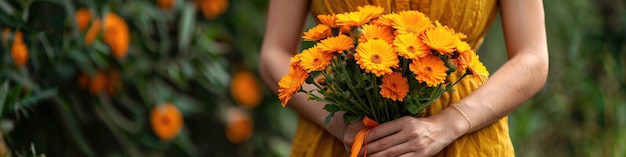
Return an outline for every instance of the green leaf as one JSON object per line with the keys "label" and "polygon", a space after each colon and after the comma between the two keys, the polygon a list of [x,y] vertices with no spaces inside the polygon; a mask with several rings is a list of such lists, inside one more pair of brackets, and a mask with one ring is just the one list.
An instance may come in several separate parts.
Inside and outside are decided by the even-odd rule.
{"label": "green leaf", "polygon": [[181,36],[179,42],[179,49],[182,53],[186,53],[190,44],[192,35],[194,31],[195,22],[196,8],[192,3],[188,3],[188,4],[184,6],[184,7],[180,24],[180,28]]}
{"label": "green leaf", "polygon": [[324,109],[328,111],[329,112],[336,112],[340,110],[340,107],[338,105],[334,104],[326,104],[324,107]]}
{"label": "green leaf", "polygon": [[18,110],[31,105],[53,97],[57,95],[58,93],[58,89],[56,88],[51,88],[53,89],[48,89],[41,92],[36,93],[35,95],[22,100],[14,106],[14,110]]}
{"label": "green leaf", "polygon": [[6,96],[8,93],[8,81],[4,81],[0,87],[0,119],[2,119],[3,111],[5,110],[3,110],[5,106],[5,102]]}
{"label": "green leaf", "polygon": [[362,114],[358,114],[350,112],[347,112],[343,115],[344,121],[349,122],[355,122],[362,118],[363,118],[364,115]]}
{"label": "green leaf", "polygon": [[408,105],[407,103],[407,108],[412,115],[413,113],[413,115],[418,113],[419,111],[418,106],[414,103],[409,103]]}
{"label": "green leaf", "polygon": [[324,122],[325,126],[326,125],[330,123],[330,121],[334,115],[335,113],[336,112],[331,112],[325,117]]}

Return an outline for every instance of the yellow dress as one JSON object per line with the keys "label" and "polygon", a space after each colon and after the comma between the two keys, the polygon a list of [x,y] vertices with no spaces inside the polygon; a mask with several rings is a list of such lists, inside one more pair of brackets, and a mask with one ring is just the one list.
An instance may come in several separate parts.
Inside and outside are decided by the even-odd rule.
{"label": "yellow dress", "polygon": [[[356,10],[357,6],[369,4],[377,5],[383,7],[387,13],[391,11],[397,12],[404,10],[417,10],[422,12],[433,20],[438,20],[443,24],[452,27],[457,31],[465,33],[468,37],[467,41],[473,48],[477,48],[482,42],[484,36],[496,15],[499,9],[497,0],[311,0],[311,12],[315,17],[320,14],[337,14]],[[467,135],[462,136],[455,141],[435,156],[456,157],[479,157],[486,156],[503,157],[514,156],[514,150],[509,135],[507,116],[505,117],[482,129]],[[324,157],[329,156],[333,157],[348,156],[345,150],[343,143],[314,123],[302,117],[299,117],[297,130],[293,140],[291,156],[300,157]],[[435,114],[467,95],[481,84],[466,76],[460,83],[455,86],[455,92],[444,93],[439,100],[427,108],[426,116]],[[458,77],[458,73],[450,77]]]}

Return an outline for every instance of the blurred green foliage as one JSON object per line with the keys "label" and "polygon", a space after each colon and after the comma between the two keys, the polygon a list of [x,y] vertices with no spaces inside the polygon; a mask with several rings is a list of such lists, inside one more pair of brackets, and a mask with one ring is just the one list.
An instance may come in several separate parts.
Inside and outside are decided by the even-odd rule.
{"label": "blurred green foliage", "polygon": [[[547,84],[537,95],[528,101],[509,116],[510,133],[518,156],[626,156],[626,119],[626,48],[626,2],[618,0],[551,0],[544,3],[550,62],[550,68]],[[494,71],[506,61],[506,50],[499,20],[493,25],[480,52],[482,57],[490,71]]]}
{"label": "blurred green foliage", "polygon": [[[205,18],[196,0],[175,0],[172,9],[161,8],[152,0],[10,0],[0,2],[0,29],[8,28],[8,41],[1,44],[0,63],[0,97],[1,129],[6,143],[14,155],[21,156],[38,155],[35,151],[52,156],[287,156],[289,145],[289,136],[295,127],[295,120],[282,121],[294,117],[293,112],[282,110],[273,95],[259,86],[259,91],[249,91],[262,97],[259,107],[239,105],[231,93],[231,77],[238,72],[256,73],[259,47],[261,41],[267,2],[263,1],[223,0],[231,4],[224,13],[214,19]],[[115,57],[112,53],[113,46],[105,40],[107,33],[100,34],[92,44],[85,44],[84,36],[88,33],[79,29],[74,18],[78,8],[89,8],[93,19],[105,19],[108,13],[114,13],[123,18],[129,28],[130,45],[125,57]],[[171,141],[159,139],[151,128],[150,111],[157,106],[170,101],[181,111],[184,118],[184,126],[180,134]],[[242,110],[253,122],[253,129],[238,134],[244,141],[229,141],[226,135],[229,127],[239,127],[231,123],[231,109]],[[23,33],[23,40],[28,47],[28,61],[24,67],[15,66],[11,52],[12,42],[16,40],[14,33],[19,30]],[[113,92],[92,92],[93,85],[101,74],[106,74],[104,88],[112,87],[111,70],[119,73],[119,88]],[[81,85],[81,75],[86,75],[89,81],[87,89]],[[208,0],[209,5],[216,5],[217,0]],[[252,84],[261,85],[255,77]],[[251,136],[246,136],[248,131],[252,131]],[[114,36],[119,40],[122,36]]]}
{"label": "blurred green foliage", "polygon": [[[15,66],[10,53],[12,34],[6,42],[0,42],[0,127],[6,144],[15,156],[27,156],[43,154],[50,156],[288,156],[291,135],[295,132],[295,113],[287,108],[281,108],[275,96],[265,89],[261,91],[263,98],[258,107],[243,107],[231,94],[231,77],[243,70],[257,74],[258,54],[262,40],[267,10],[267,0],[255,1],[231,0],[226,12],[214,19],[205,19],[193,0],[176,0],[173,8],[169,10],[160,9],[154,0],[0,0],[0,29],[9,28],[23,32],[23,39],[29,50],[29,60],[22,69]],[[618,0],[554,0],[544,1],[550,56],[550,70],[548,82],[542,91],[510,115],[510,133],[518,156],[626,156],[626,96],[626,2]],[[122,16],[130,28],[130,47],[126,57],[119,59],[111,56],[110,47],[100,37],[90,46],[84,44],[84,32],[78,30],[73,17],[75,10],[82,7],[92,8],[94,17],[104,17],[108,11]],[[164,102],[173,102],[182,112],[184,119],[183,131],[173,141],[161,140],[151,130],[149,113],[151,109]],[[495,21],[479,53],[491,72],[506,61],[506,50],[499,20]],[[122,87],[113,95],[102,93],[94,95],[79,86],[79,76],[83,73],[89,76],[112,69],[119,71]],[[233,143],[226,138],[225,129],[228,125],[228,110],[234,108],[241,109],[250,115],[254,125],[252,136],[242,143]]]}

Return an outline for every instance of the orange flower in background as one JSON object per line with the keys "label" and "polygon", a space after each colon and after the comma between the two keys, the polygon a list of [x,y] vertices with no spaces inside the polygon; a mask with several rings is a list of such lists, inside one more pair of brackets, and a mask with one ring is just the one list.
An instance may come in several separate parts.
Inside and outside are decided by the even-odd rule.
{"label": "orange flower in background", "polygon": [[79,30],[82,31],[84,31],[88,26],[91,19],[92,13],[91,15],[91,10],[87,8],[80,8],[76,10],[75,15],[75,20]]}
{"label": "orange flower in background", "polygon": [[366,23],[371,19],[370,15],[362,12],[345,12],[347,13],[338,14],[336,15],[337,19],[336,21],[337,25],[344,26],[349,26],[353,27],[356,26],[360,26]]}
{"label": "orange flower in background", "polygon": [[248,70],[239,70],[233,75],[231,83],[230,88],[231,95],[235,101],[237,103],[248,108],[253,109],[259,105],[263,97],[263,95],[259,81],[253,73]]}
{"label": "orange flower in background", "polygon": [[393,26],[400,34],[405,33],[409,33],[420,34],[427,29],[433,26],[429,18],[427,17],[422,13],[418,11],[403,11],[395,15],[392,16]]}
{"label": "orange flower in background", "polygon": [[346,50],[354,48],[354,40],[346,35],[340,34],[340,35],[332,37],[326,38],[328,39],[321,40],[317,47],[322,51],[325,52],[330,53],[334,52],[341,53]]}
{"label": "orange flower in background", "polygon": [[292,95],[297,93],[301,88],[302,84],[304,84],[306,80],[309,75],[306,70],[299,66],[290,66],[290,72],[282,78],[281,79],[278,84],[279,87],[278,92],[278,96],[280,100],[283,107],[285,107],[290,99],[291,99]]}
{"label": "orange flower in background", "polygon": [[87,32],[85,35],[85,44],[87,45],[91,45],[95,39],[96,39],[102,28],[102,25],[101,20],[97,19],[92,23],[92,24],[87,31]]}
{"label": "orange flower in background", "polygon": [[393,43],[394,47],[395,46],[399,56],[401,56],[407,59],[415,59],[423,57],[429,54],[431,49],[418,38],[418,36],[412,33],[409,33],[405,34],[401,34],[396,37]]}
{"label": "orange flower in background", "polygon": [[372,40],[367,42],[359,44],[356,49],[355,58],[359,67],[369,73],[373,73],[377,76],[381,76],[393,72],[392,68],[398,67],[399,61],[397,53],[393,49],[392,45],[387,43],[382,40]]}
{"label": "orange flower in background", "polygon": [[157,0],[157,7],[158,5],[161,9],[168,10],[172,8],[173,8],[175,1],[173,0]]}
{"label": "orange flower in background", "polygon": [[23,41],[22,33],[20,31],[16,31],[14,35],[14,39],[13,43],[11,47],[11,54],[14,64],[19,68],[23,67],[27,62],[29,57],[28,51],[28,47],[26,45]]}
{"label": "orange flower in background", "polygon": [[477,81],[482,83],[486,82],[487,78],[489,77],[489,73],[485,66],[484,66],[482,62],[480,62],[479,57],[476,53],[473,53],[473,51],[470,51],[468,55],[469,57],[470,55],[469,64],[467,68],[470,72],[471,71],[473,78]]}
{"label": "orange flower in background", "polygon": [[425,57],[418,59],[414,59],[409,66],[410,70],[416,75],[416,79],[421,83],[426,82],[427,86],[432,87],[442,83],[446,80],[448,68],[444,64],[444,62],[435,56],[429,55]]}
{"label": "orange flower in background", "polygon": [[116,94],[122,86],[123,82],[121,81],[123,81],[120,74],[118,70],[114,69],[112,69],[108,71],[106,79],[106,90],[107,94],[111,95],[111,96]]}
{"label": "orange flower in background", "polygon": [[303,33],[305,34],[301,37],[305,40],[303,41],[318,41],[326,38],[330,36],[332,36],[331,28],[328,26],[321,24],[319,24],[314,27],[310,29],[306,32]]}
{"label": "orange flower in background", "polygon": [[212,20],[216,18],[220,15],[224,13],[228,8],[229,4],[228,0],[196,0],[196,4],[199,9],[203,14],[203,16],[207,19]]}
{"label": "orange flower in background", "polygon": [[449,55],[453,52],[456,47],[457,43],[460,39],[456,36],[447,31],[442,27],[433,27],[428,29],[419,37],[424,41],[424,43],[427,45],[438,52],[443,55]]}
{"label": "orange flower in background", "polygon": [[383,8],[379,6],[369,5],[364,5],[366,6],[361,6],[357,7],[357,9],[360,13],[361,12],[370,19],[378,18],[380,15],[384,13],[384,8]]}
{"label": "orange flower in background", "polygon": [[228,110],[226,114],[226,125],[225,132],[227,139],[231,142],[235,144],[239,144],[245,141],[250,138],[253,132],[253,122],[249,114],[244,110],[240,108],[233,107]]}
{"label": "orange flower in background", "polygon": [[103,72],[99,71],[93,76],[90,76],[89,81],[89,90],[92,95],[96,95],[105,90],[107,83],[107,77]]}
{"label": "orange flower in background", "polygon": [[302,52],[301,59],[300,66],[309,72],[309,73],[315,71],[324,70],[330,63],[334,55],[331,53],[320,52],[316,47],[312,47],[312,48],[307,49]]}
{"label": "orange flower in background", "polygon": [[318,15],[317,17],[320,22],[324,25],[328,26],[332,28],[334,28],[338,27],[336,23],[337,17],[333,14],[331,15]]}
{"label": "orange flower in background", "polygon": [[104,20],[104,33],[103,38],[104,42],[108,44],[111,48],[113,56],[117,58],[122,58],[127,54],[130,43],[130,35],[129,29],[126,23],[123,18],[114,13],[108,13]]}
{"label": "orange flower in background", "polygon": [[402,76],[402,73],[396,72],[394,72],[390,74],[384,75],[382,80],[383,84],[379,86],[381,88],[380,93],[383,97],[388,98],[395,101],[402,101],[409,91],[408,79]]}
{"label": "orange flower in background", "polygon": [[380,39],[385,41],[390,44],[393,43],[394,37],[392,30],[390,27],[380,26],[371,24],[367,24],[362,27],[361,35],[358,42],[362,43],[366,42],[369,40],[375,40]]}
{"label": "orange flower in background", "polygon": [[177,107],[173,104],[168,102],[157,106],[152,109],[150,113],[150,121],[151,127],[153,131],[160,139],[165,140],[170,140],[177,136],[180,132],[182,128],[183,124],[183,118],[181,113]]}

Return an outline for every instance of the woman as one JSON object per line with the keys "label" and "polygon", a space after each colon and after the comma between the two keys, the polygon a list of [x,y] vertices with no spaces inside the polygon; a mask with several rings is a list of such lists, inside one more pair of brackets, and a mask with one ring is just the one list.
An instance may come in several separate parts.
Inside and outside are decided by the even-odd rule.
{"label": "woman", "polygon": [[[368,157],[391,156],[514,156],[514,152],[508,133],[507,115],[541,89],[546,81],[548,69],[548,54],[544,18],[543,5],[541,0],[474,0],[470,1],[458,0],[443,0],[439,1],[421,0],[272,0],[269,9],[269,16],[260,61],[260,71],[265,82],[272,91],[277,91],[277,83],[282,76],[288,72],[289,59],[296,53],[307,14],[310,10],[314,16],[321,14],[336,14],[356,10],[357,6],[368,4],[379,5],[389,12],[396,12],[409,9],[421,11],[431,19],[436,20],[466,34],[470,45],[475,48],[479,47],[488,28],[498,11],[501,15],[509,60],[482,85],[472,79],[463,79],[456,87],[456,92],[445,93],[439,100],[428,108],[425,117],[404,117],[382,124],[371,131],[367,138]],[[305,94],[296,94],[291,100],[289,105],[299,113],[299,124],[293,143],[291,156],[347,156],[346,147],[350,147],[356,132],[365,127],[360,123],[344,123],[341,115],[335,115],[328,126],[323,124],[323,119],[329,113],[322,109],[324,104],[320,102],[307,101]],[[304,85],[305,89],[314,87]]]}

